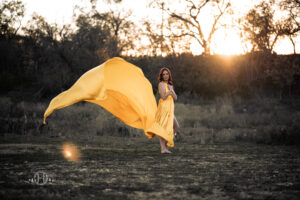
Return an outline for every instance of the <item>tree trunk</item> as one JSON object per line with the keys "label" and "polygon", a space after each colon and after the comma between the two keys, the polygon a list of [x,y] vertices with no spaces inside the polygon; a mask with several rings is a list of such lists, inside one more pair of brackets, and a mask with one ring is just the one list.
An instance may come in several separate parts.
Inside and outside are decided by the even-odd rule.
{"label": "tree trunk", "polygon": [[294,54],[296,54],[296,50],[295,43],[293,40],[292,36],[290,35],[289,34],[289,38],[292,43],[293,47]]}
{"label": "tree trunk", "polygon": [[210,54],[210,48],[208,44],[207,46],[206,42],[203,46],[204,51],[203,54],[205,56],[211,55]]}

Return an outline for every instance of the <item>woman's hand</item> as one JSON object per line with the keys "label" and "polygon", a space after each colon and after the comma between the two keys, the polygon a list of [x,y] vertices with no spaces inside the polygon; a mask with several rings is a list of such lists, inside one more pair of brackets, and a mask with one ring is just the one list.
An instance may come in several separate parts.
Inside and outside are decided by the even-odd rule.
{"label": "woman's hand", "polygon": [[173,89],[173,86],[168,84],[167,85],[170,92],[171,93],[175,93]]}
{"label": "woman's hand", "polygon": [[174,90],[172,85],[168,85],[169,91],[171,94],[174,100],[177,100],[177,96]]}
{"label": "woman's hand", "polygon": [[159,83],[159,91],[160,95],[163,100],[167,99],[170,94],[172,95],[172,91],[171,91],[168,85],[167,86],[169,89],[169,91],[167,92],[165,92],[165,85],[163,83]]}

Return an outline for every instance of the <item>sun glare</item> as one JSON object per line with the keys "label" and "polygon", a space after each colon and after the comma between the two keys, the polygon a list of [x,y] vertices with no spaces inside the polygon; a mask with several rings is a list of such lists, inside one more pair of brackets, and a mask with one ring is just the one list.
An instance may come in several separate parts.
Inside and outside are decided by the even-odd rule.
{"label": "sun glare", "polygon": [[[241,41],[239,35],[235,31],[231,30],[224,30],[222,31],[216,32],[214,38],[211,48],[211,50],[213,50],[212,54],[232,55],[236,55],[243,54],[244,52]],[[192,39],[191,42],[190,48],[193,54],[197,55],[202,54],[203,50],[199,43],[198,43],[196,39]]]}
{"label": "sun glare", "polygon": [[229,29],[217,32],[216,33],[214,42],[212,45],[212,49],[215,51],[212,53],[216,54],[231,55],[242,54],[243,52],[243,50],[240,38],[238,34],[234,31]]}

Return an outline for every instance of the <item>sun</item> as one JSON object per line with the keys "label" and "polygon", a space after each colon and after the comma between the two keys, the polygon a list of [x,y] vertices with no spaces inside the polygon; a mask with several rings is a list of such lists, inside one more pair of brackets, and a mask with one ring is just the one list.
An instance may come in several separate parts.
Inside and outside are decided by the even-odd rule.
{"label": "sun", "polygon": [[225,29],[218,32],[217,31],[214,37],[215,39],[212,45],[212,49],[214,50],[214,54],[230,55],[234,55],[243,54],[244,52],[241,40],[237,32],[233,30],[229,29]]}
{"label": "sun", "polygon": [[[239,55],[245,53],[242,44],[241,40],[238,33],[236,31],[229,29],[222,29],[214,34],[213,39],[211,45],[211,50],[212,50],[211,54],[232,55]],[[203,50],[203,49],[197,41],[197,40],[192,38],[190,47],[191,51],[194,55],[198,55],[202,54]]]}

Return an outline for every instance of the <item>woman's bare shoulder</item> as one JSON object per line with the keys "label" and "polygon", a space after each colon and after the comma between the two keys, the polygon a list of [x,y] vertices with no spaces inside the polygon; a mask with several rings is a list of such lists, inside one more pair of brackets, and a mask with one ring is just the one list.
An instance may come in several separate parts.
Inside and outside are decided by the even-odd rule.
{"label": "woman's bare shoulder", "polygon": [[158,89],[164,91],[165,90],[165,86],[163,82],[159,82],[158,87]]}
{"label": "woman's bare shoulder", "polygon": [[159,82],[158,87],[164,87],[164,83],[163,82]]}

